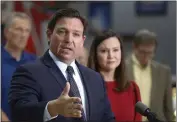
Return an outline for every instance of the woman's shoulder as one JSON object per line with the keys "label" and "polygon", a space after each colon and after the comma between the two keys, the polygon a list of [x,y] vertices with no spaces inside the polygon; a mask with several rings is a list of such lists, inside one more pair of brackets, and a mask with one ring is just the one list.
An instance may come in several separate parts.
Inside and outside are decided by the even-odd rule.
{"label": "woman's shoulder", "polygon": [[128,81],[132,87],[138,88],[139,90],[139,87],[135,81],[131,80],[129,81]]}
{"label": "woman's shoulder", "polygon": [[134,92],[135,92],[137,101],[141,101],[141,96],[139,87],[135,81],[129,81],[130,85]]}
{"label": "woman's shoulder", "polygon": [[129,85],[130,89],[134,90],[132,91],[136,91],[140,92],[140,91],[139,87],[135,81],[132,80],[127,82],[129,82]]}

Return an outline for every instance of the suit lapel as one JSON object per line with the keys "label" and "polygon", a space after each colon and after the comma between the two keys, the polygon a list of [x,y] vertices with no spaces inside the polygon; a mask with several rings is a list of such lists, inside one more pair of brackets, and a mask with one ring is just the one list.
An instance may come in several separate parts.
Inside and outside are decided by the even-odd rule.
{"label": "suit lapel", "polygon": [[49,69],[50,73],[54,76],[56,80],[60,85],[63,89],[64,88],[66,84],[66,80],[62,73],[53,60],[50,56],[48,50],[41,59],[44,63]]}
{"label": "suit lapel", "polygon": [[90,77],[86,74],[88,74],[83,67],[84,66],[82,66],[76,62],[76,64],[78,67],[81,74],[82,79],[85,91],[86,105],[86,109],[87,113],[86,111],[87,117],[87,122],[89,120],[90,116],[90,114],[91,104],[87,104],[90,103],[91,103],[90,99],[91,97],[91,93],[88,91],[92,91],[91,87],[92,88],[89,83],[89,81]]}
{"label": "suit lapel", "polygon": [[152,62],[151,67],[151,81],[152,79],[151,88],[151,93],[150,102],[150,106],[153,107],[152,105],[154,104],[152,104],[154,99],[156,99],[156,97],[157,97],[155,93],[157,93],[155,91],[157,87],[156,88],[157,82],[156,76],[157,77],[158,76],[157,72],[157,68],[156,67]]}
{"label": "suit lapel", "polygon": [[[50,73],[54,76],[56,80],[60,85],[63,89],[64,88],[66,84],[66,80],[62,73],[53,60],[50,56],[48,51],[43,55],[45,56],[41,57],[41,61],[43,61],[43,62],[49,69]],[[76,66],[77,65],[79,70],[81,74],[82,79],[85,90],[86,102],[87,120],[89,119],[90,115],[90,109],[91,105],[87,103],[90,103],[90,99],[89,99],[91,95],[91,93],[87,91],[89,91],[93,90],[90,88],[92,88],[89,83],[89,79],[90,79],[88,75],[87,74],[87,73],[81,65],[76,62]],[[70,92],[70,95],[72,95],[72,92]]]}

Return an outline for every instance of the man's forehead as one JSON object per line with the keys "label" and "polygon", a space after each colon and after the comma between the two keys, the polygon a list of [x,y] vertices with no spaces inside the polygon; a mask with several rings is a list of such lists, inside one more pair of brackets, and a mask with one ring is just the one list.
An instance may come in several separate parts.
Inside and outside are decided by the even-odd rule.
{"label": "man's forehead", "polygon": [[30,23],[30,20],[26,18],[23,18],[17,17],[12,19],[12,24],[21,23],[22,22],[26,23]]}
{"label": "man's forehead", "polygon": [[59,19],[56,23],[56,28],[59,28],[72,29],[80,31],[83,31],[84,27],[83,24],[80,19],[76,18],[63,18]]}
{"label": "man's forehead", "polygon": [[57,24],[56,27],[56,29],[64,29],[74,31],[82,32],[83,30],[83,28],[80,28],[76,26],[73,27],[65,25],[66,24]]}
{"label": "man's forehead", "polygon": [[139,47],[155,47],[155,44],[151,43],[149,44],[140,44]]}
{"label": "man's forehead", "polygon": [[144,50],[154,50],[155,49],[155,45],[141,45],[140,44],[139,49]]}

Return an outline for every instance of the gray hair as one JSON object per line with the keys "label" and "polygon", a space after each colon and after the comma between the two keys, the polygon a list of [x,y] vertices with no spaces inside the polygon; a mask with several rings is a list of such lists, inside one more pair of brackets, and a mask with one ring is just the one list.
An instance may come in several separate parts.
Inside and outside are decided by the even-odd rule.
{"label": "gray hair", "polygon": [[25,19],[29,20],[29,21],[31,25],[32,21],[31,19],[26,13],[22,12],[13,12],[8,16],[7,17],[5,23],[4,21],[5,25],[5,28],[9,28],[12,24],[14,19],[17,18]]}
{"label": "gray hair", "polygon": [[139,30],[135,35],[135,39],[134,37],[133,42],[135,45],[146,44],[152,44],[152,43],[156,45],[157,45],[157,37],[155,33],[150,31],[146,29],[141,29],[143,30]]}

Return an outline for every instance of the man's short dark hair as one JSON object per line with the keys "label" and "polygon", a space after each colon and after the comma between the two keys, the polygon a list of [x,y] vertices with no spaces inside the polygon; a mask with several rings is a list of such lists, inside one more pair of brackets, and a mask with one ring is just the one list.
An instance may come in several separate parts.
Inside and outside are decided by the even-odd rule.
{"label": "man's short dark hair", "polygon": [[156,34],[155,33],[150,31],[146,29],[141,29],[143,30],[139,30],[135,35],[134,40],[133,38],[133,43],[137,46],[141,44],[155,44],[157,47],[157,41]]}
{"label": "man's short dark hair", "polygon": [[76,18],[80,19],[84,27],[84,33],[85,33],[87,26],[87,21],[80,15],[79,11],[75,10],[77,9],[69,8],[65,8],[67,9],[60,9],[55,13],[54,14],[51,18],[48,24],[48,27],[47,28],[52,31],[53,31],[57,21],[62,18],[67,17],[72,18]]}

